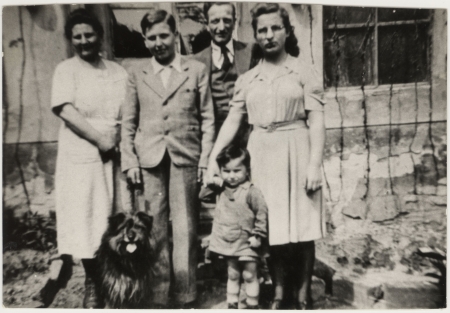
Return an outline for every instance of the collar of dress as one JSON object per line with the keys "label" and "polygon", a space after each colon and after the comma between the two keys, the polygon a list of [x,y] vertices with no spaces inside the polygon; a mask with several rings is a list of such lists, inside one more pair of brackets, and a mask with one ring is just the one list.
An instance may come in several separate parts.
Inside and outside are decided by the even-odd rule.
{"label": "collar of dress", "polygon": [[[285,60],[282,64],[279,65],[283,70],[279,72],[279,74],[276,78],[289,74],[293,72],[294,72],[300,75],[298,65],[298,58],[294,57],[289,54],[288,54]],[[251,81],[259,77],[261,78],[261,69],[264,59],[260,60],[258,64],[253,70],[252,77],[251,75],[250,81]]]}

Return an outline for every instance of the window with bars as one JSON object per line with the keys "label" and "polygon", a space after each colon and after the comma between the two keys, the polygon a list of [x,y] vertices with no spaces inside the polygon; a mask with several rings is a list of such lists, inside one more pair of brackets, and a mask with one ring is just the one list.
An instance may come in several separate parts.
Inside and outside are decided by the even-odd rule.
{"label": "window with bars", "polygon": [[430,26],[431,10],[423,9],[406,9],[324,6],[323,10],[324,48],[324,83],[326,87],[343,87],[364,85],[374,85],[411,83],[429,81]]}

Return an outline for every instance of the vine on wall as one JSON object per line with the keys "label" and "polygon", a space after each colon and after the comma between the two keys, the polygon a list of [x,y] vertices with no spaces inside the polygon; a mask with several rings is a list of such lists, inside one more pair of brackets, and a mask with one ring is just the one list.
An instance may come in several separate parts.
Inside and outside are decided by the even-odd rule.
{"label": "vine on wall", "polygon": [[24,8],[22,7],[18,7],[19,13],[19,27],[21,39],[20,41],[21,43],[23,59],[22,60],[20,76],[19,85],[19,92],[20,100],[19,105],[18,126],[17,139],[15,144],[14,157],[17,164],[22,186],[26,197],[26,204],[29,210],[31,210],[30,206],[31,204],[30,197],[29,193],[27,189],[22,166],[20,159],[19,152],[19,148],[21,136],[22,128],[23,117],[24,99],[24,92],[23,88],[25,76],[26,58],[26,49],[24,37],[23,24],[23,19],[22,12]]}
{"label": "vine on wall", "polygon": [[[340,132],[339,143],[339,175],[340,187],[338,199],[332,199],[332,193],[329,189],[329,201],[341,201],[343,192],[343,171],[344,153],[346,144],[344,134],[344,104],[339,97],[340,90],[341,60],[344,52],[342,48],[342,37],[339,37],[338,28],[338,7],[335,7],[332,15],[334,26],[334,33],[332,37],[335,54],[333,66],[334,84],[334,100],[337,102],[340,119],[339,132]],[[364,179],[365,179],[365,191],[360,200],[367,200],[370,190],[371,179],[370,174],[371,168],[370,164],[371,152],[371,136],[368,128],[368,117],[367,96],[365,91],[366,77],[366,50],[370,38],[373,34],[373,28],[370,22],[377,13],[373,8],[365,24],[365,31],[364,36],[357,52],[362,61],[361,82],[360,88],[362,93],[362,100],[361,104],[363,112],[364,146],[367,155]],[[393,154],[393,147],[395,144],[395,135],[393,119],[394,72],[398,71],[397,64],[399,60],[395,58],[396,45],[401,44],[398,33],[394,33],[390,40],[391,61],[389,81],[388,116],[389,120],[388,125],[388,155],[387,160],[389,185],[388,189],[388,193],[392,195],[396,195],[392,157],[400,156],[397,154]],[[418,178],[419,174],[414,155],[419,155],[421,151],[414,151],[413,146],[418,134],[419,114],[418,78],[421,71],[421,66],[420,61],[417,57],[412,59],[414,70],[414,129],[411,142],[409,143],[407,152],[411,157],[413,168],[413,188],[412,193],[416,195],[418,192]],[[428,120],[427,136],[431,147],[433,158],[433,164],[437,182],[440,178],[438,164],[438,158],[436,155],[436,147],[433,138],[433,131],[432,127],[433,119],[433,107],[432,62],[433,50],[431,33],[429,37],[427,57],[429,68],[429,78],[430,82]],[[414,21],[415,29],[414,39],[416,44],[414,53],[419,56],[423,51],[423,46],[419,39],[419,22],[416,18]],[[331,189],[326,173],[324,168],[324,176],[327,187]],[[434,10],[431,17],[430,25],[433,26]]]}
{"label": "vine on wall", "polygon": [[[435,154],[436,148],[433,139],[432,127],[433,111],[433,87],[432,80],[433,76],[432,67],[432,60],[433,50],[432,37],[429,33],[429,48],[427,58],[428,58],[429,70],[430,87],[429,92],[429,112],[428,135],[432,151],[432,155],[434,168],[436,175],[436,183],[440,177],[438,169],[438,161]],[[434,16],[434,10],[431,14],[431,19],[430,23],[433,24]],[[437,190],[437,183],[436,188]]]}
{"label": "vine on wall", "polygon": [[[340,61],[341,53],[340,44],[340,40],[339,36],[337,32],[338,26],[337,28],[338,23],[337,16],[337,7],[335,7],[333,18],[334,20],[335,30],[333,36],[333,42],[336,47],[336,54],[335,77],[335,99],[338,105],[340,118],[340,138],[339,147],[340,145],[339,151],[340,155],[339,156],[340,160],[339,165],[340,169],[339,170],[340,190],[339,192],[338,201],[341,201],[341,198],[343,190],[343,157],[345,145],[344,140],[344,117],[342,105],[339,100],[338,93],[339,82],[340,76],[341,67]],[[330,196],[331,192],[330,190]],[[331,200],[331,195],[330,199]]]}

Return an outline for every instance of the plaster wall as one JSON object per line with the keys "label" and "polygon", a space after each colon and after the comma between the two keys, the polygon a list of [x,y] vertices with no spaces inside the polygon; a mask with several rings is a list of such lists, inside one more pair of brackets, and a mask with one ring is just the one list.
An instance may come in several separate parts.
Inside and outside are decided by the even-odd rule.
{"label": "plaster wall", "polygon": [[56,140],[60,123],[58,119],[54,117],[50,109],[50,98],[52,78],[55,66],[69,56],[69,49],[64,38],[63,33],[66,11],[63,5],[45,5],[41,6],[8,6],[3,8],[3,76],[4,80],[3,103],[3,142],[9,144],[30,142],[47,142]]}

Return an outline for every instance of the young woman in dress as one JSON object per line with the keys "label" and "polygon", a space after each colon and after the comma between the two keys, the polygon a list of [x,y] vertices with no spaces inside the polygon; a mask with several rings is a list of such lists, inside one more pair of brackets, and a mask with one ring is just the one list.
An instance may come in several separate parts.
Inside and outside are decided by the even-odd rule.
{"label": "young woman in dress", "polygon": [[51,104],[52,110],[63,122],[59,134],[58,151],[55,181],[58,251],[60,255],[69,255],[82,260],[86,274],[85,286],[86,290],[83,306],[87,308],[101,307],[101,301],[97,297],[94,278],[95,274],[94,254],[100,243],[102,234],[106,229],[108,216],[112,213],[114,196],[114,174],[116,163],[116,149],[118,142],[120,107],[125,96],[127,73],[122,67],[115,63],[104,59],[99,55],[103,33],[103,28],[97,19],[84,9],[77,9],[70,14],[65,25],[65,36],[74,49],[75,56],[60,63],[54,73]]}
{"label": "young woman in dress", "polygon": [[210,157],[206,183],[217,181],[218,169],[216,159],[221,150],[233,140],[245,115],[253,126],[248,145],[251,157],[252,182],[261,189],[268,206],[270,257],[275,285],[274,309],[279,309],[285,296],[286,277],[292,278],[296,293],[296,308],[301,309],[311,308],[311,280],[315,256],[315,247],[314,240],[322,238],[325,231],[322,207],[321,178],[321,167],[325,138],[325,131],[322,95],[323,91],[322,81],[309,63],[298,59],[299,51],[287,11],[277,4],[269,4],[261,3],[252,8],[252,26],[262,59],[257,66],[240,76],[236,84],[234,97],[230,104],[230,112],[222,127]]}

